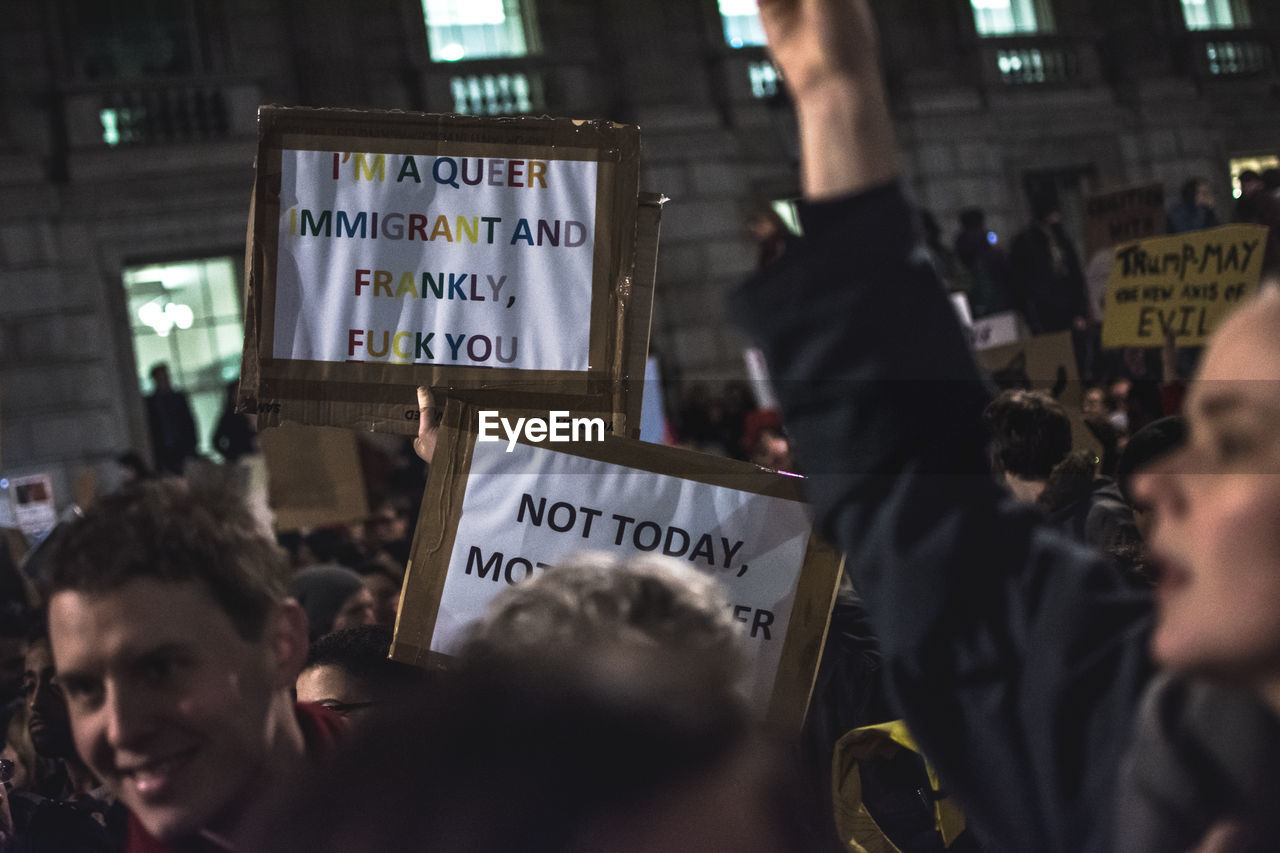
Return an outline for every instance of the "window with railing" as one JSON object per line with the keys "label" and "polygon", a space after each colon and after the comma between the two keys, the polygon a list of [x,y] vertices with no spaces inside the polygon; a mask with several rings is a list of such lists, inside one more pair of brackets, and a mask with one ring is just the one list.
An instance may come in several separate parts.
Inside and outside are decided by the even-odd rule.
{"label": "window with railing", "polygon": [[1181,0],[1184,23],[1188,31],[1196,71],[1203,79],[1262,76],[1270,72],[1273,62],[1271,45],[1263,34],[1249,31],[1252,21],[1247,2],[1243,0]]}
{"label": "window with railing", "polygon": [[1270,66],[1270,47],[1262,41],[1238,40],[1214,40],[1204,42],[1204,58],[1205,68],[1211,76],[1228,77],[1247,76],[1266,72]]}
{"label": "window with railing", "polygon": [[220,86],[176,81],[169,85],[124,86],[101,94],[98,112],[103,142],[112,147],[139,143],[178,142],[222,137],[228,134],[230,118],[225,95]]}
{"label": "window with railing", "polygon": [[1050,33],[1054,31],[1054,23],[1048,3],[1041,0],[970,0],[978,36],[989,37]]}
{"label": "window with railing", "polygon": [[226,384],[239,376],[244,337],[241,315],[241,293],[235,256],[126,267],[123,276],[140,387],[149,392],[151,367],[167,363],[175,388],[187,392],[196,419],[202,453],[210,451],[213,431],[225,398]]}
{"label": "window with railing", "polygon": [[450,83],[454,112],[461,114],[491,116],[525,114],[546,111],[545,100],[540,76],[516,72],[512,73],[478,74],[451,77]]}
{"label": "window with railing", "polygon": [[477,59],[524,56],[539,51],[538,37],[528,0],[422,0],[431,59],[440,63]]}
{"label": "window with railing", "polygon": [[1247,4],[1242,0],[1182,0],[1181,4],[1184,22],[1188,30],[1238,29],[1250,26],[1251,21]]}
{"label": "window with railing", "polygon": [[232,107],[255,86],[227,75],[226,27],[220,24],[220,5],[198,0],[49,0],[55,4],[62,46],[58,83],[65,113],[69,148],[165,143],[225,138],[232,132]]}
{"label": "window with railing", "polygon": [[726,43],[732,48],[741,48],[745,46],[762,46],[766,44],[765,34],[759,17],[757,0],[718,0],[719,9]]}
{"label": "window with railing", "polygon": [[1078,76],[1077,60],[1074,53],[1066,49],[1047,46],[1043,48],[1001,49],[996,52],[996,64],[1001,82],[1010,86],[1060,83],[1069,82]]}

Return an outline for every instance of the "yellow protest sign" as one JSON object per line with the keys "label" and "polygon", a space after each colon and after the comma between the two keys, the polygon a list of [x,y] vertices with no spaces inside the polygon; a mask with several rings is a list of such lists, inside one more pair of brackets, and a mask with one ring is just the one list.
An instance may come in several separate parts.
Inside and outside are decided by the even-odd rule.
{"label": "yellow protest sign", "polygon": [[1156,347],[1162,345],[1167,330],[1173,333],[1178,346],[1199,346],[1230,312],[1258,289],[1267,228],[1257,225],[1233,225],[1122,244],[1115,248],[1105,296],[1103,347]]}

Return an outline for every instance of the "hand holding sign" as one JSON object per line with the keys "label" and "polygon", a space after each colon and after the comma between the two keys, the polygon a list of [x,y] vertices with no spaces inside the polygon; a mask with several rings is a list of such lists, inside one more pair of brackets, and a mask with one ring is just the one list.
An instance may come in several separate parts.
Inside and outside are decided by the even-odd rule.
{"label": "hand holding sign", "polygon": [[430,465],[435,450],[438,436],[440,418],[440,413],[438,408],[434,406],[429,390],[424,386],[418,386],[417,393],[419,415],[417,436],[413,442],[414,451],[422,459]]}
{"label": "hand holding sign", "polygon": [[865,0],[765,0],[759,4],[760,17],[768,38],[770,52],[777,64],[796,105],[800,128],[802,181],[806,198],[829,198],[859,191],[894,180],[898,172],[898,155],[887,110],[879,63],[878,42],[871,12]]}

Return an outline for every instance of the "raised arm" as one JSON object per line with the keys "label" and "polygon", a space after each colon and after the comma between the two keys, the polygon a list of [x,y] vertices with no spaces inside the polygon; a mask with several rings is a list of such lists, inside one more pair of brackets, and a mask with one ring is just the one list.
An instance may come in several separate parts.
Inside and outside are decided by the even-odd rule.
{"label": "raised arm", "polygon": [[893,180],[899,171],[896,147],[887,109],[879,59],[878,42],[870,12],[865,2],[823,2],[812,0],[760,0],[759,9],[772,54],[794,99],[800,134],[803,188],[806,198],[820,200],[857,192]]}
{"label": "raised arm", "polygon": [[804,245],[736,291],[731,311],[765,351],[819,529],[846,552],[853,582],[867,603],[880,643],[888,688],[898,709],[991,850],[1081,851],[1107,849],[1115,774],[1140,692],[1150,674],[1143,641],[1149,605],[1122,589],[1111,566],[1044,527],[1034,509],[1013,503],[989,476],[982,416],[990,392],[973,361],[948,298],[929,265],[915,263],[915,215],[895,180],[898,169],[868,6],[861,0],[762,0],[760,6],[773,53],[795,102],[801,131]]}

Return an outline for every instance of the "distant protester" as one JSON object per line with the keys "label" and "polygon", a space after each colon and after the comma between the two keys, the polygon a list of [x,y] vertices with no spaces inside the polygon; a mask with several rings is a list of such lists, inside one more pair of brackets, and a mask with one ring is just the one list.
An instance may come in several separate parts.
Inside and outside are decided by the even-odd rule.
{"label": "distant protester", "polygon": [[256,415],[236,411],[239,380],[233,380],[226,385],[224,404],[212,438],[212,444],[227,463],[233,464],[244,456],[258,452],[258,441],[256,423]]}
{"label": "distant protester", "polygon": [[1167,222],[1169,234],[1175,234],[1215,227],[1220,224],[1215,209],[1215,199],[1212,185],[1204,177],[1193,177],[1185,180],[1180,189],[1178,202],[1167,210]]}
{"label": "distant protester", "polygon": [[321,637],[310,646],[306,665],[296,681],[297,701],[317,703],[345,718],[353,724],[362,723],[375,713],[384,712],[418,695],[437,675],[431,671],[392,660],[388,656],[393,634],[391,629],[378,625],[367,625],[336,631]]}
{"label": "distant protester", "polygon": [[374,601],[360,574],[351,569],[336,565],[317,565],[298,570],[289,581],[289,592],[300,604],[307,617],[309,642],[313,643],[321,637],[331,632],[375,623]]}
{"label": "distant protester", "polygon": [[1022,502],[1033,503],[1038,499],[1053,469],[1065,458],[1072,448],[1071,425],[1063,406],[1046,393],[1039,391],[1007,390],[987,405],[984,416],[991,437],[993,474]]}
{"label": "distant protester", "polygon": [[1011,288],[1009,260],[1003,249],[992,241],[992,234],[987,227],[984,211],[978,208],[967,208],[959,214],[960,229],[954,241],[955,255],[959,263],[961,273],[956,283],[968,296],[971,312],[975,319],[1020,307],[1016,302]]}
{"label": "distant protester", "polygon": [[173,387],[168,364],[158,363],[152,367],[150,374],[153,385],[153,392],[145,398],[147,416],[156,470],[160,474],[182,475],[187,460],[197,455],[198,441],[197,427],[187,395]]}
{"label": "distant protester", "polygon": [[395,569],[390,555],[384,552],[377,558],[368,560],[357,567],[357,573],[361,575],[363,582],[373,601],[373,623],[393,629],[397,618],[404,577],[404,567],[402,563]]}

